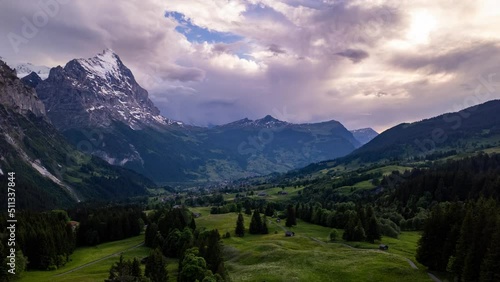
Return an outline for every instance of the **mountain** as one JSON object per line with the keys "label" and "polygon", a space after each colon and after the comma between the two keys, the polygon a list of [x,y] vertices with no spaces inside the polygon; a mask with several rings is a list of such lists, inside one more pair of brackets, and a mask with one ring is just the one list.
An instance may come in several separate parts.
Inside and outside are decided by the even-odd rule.
{"label": "mountain", "polygon": [[44,66],[37,66],[30,63],[24,63],[22,64],[18,64],[14,66],[14,68],[19,78],[22,78],[32,73],[33,72],[37,74],[42,80],[46,79],[49,75],[50,67]]}
{"label": "mountain", "polygon": [[31,72],[30,74],[21,78],[21,81],[26,85],[32,88],[36,88],[41,81],[42,83],[42,80],[38,74],[34,72]]}
{"label": "mountain", "polygon": [[59,66],[50,70],[48,78],[37,85],[36,89],[39,96],[47,107],[47,114],[57,128],[63,131],[74,128],[79,128],[83,126],[101,128],[109,127],[113,121],[117,121],[125,123],[133,129],[139,129],[146,125],[165,125],[173,122],[161,116],[159,111],[148,97],[148,93],[136,81],[132,73],[112,50],[107,49],[95,57],[87,59],[74,59],[67,63],[64,68]]}
{"label": "mountain", "polygon": [[366,144],[378,135],[378,133],[371,128],[364,128],[360,129],[353,130],[349,131],[351,132],[356,140],[362,145]]}
{"label": "mountain", "polygon": [[243,177],[267,174],[271,172],[284,172],[296,168],[302,167],[319,160],[325,160],[344,156],[361,145],[341,123],[332,120],[327,122],[304,124],[294,124],[278,120],[268,115],[262,119],[254,120],[244,119],[224,125],[214,127],[203,132],[199,139],[208,144],[212,144],[216,149],[222,151],[228,156],[233,156],[233,160],[241,167],[242,171],[239,176]]}
{"label": "mountain", "polygon": [[260,127],[267,128],[279,127],[284,126],[289,124],[289,123],[276,119],[270,115],[268,115],[264,117],[265,118],[255,120],[251,120],[247,118],[242,119],[237,121],[222,125],[216,127],[223,128],[249,128],[253,127],[256,128]]}
{"label": "mountain", "polygon": [[[59,207],[67,207],[79,201],[89,199],[114,199],[147,194],[146,188],[156,186],[151,181],[136,173],[119,167],[113,167],[98,158],[84,154],[68,143],[49,121],[43,104],[39,99],[34,89],[27,86],[17,78],[15,71],[0,60],[0,168],[2,172],[0,178],[0,185],[7,187],[7,172],[15,172],[16,207],[34,209],[49,209]],[[0,189],[0,198],[6,199],[7,189]]]}
{"label": "mountain", "polygon": [[0,61],[0,72],[1,76],[0,81],[0,102],[3,106],[11,108],[20,114],[26,114],[31,111],[36,117],[45,116],[45,108],[43,103],[41,102],[36,94],[34,89],[26,86],[16,77],[15,72],[2,61]]}
{"label": "mountain", "polygon": [[209,128],[190,126],[163,117],[148,97],[148,93],[136,81],[132,73],[112,50],[107,49],[93,58],[71,60],[64,66],[51,69],[47,79],[39,81],[34,74],[24,82],[29,85],[36,85],[36,91],[47,110],[47,115],[56,128],[74,145],[105,160],[109,163],[132,169],[159,183],[181,183],[193,181],[218,181],[285,171],[319,161],[344,156],[361,145],[344,126],[336,121],[311,124],[293,124],[275,119],[271,115],[257,120],[245,119],[228,124]]}
{"label": "mountain", "polygon": [[458,112],[448,113],[432,118],[412,123],[403,123],[383,132],[372,140],[346,157],[347,160],[359,159],[361,161],[373,161],[385,159],[396,159],[418,157],[423,157],[436,152],[454,150],[460,151],[475,150],[484,147],[495,146],[499,144],[500,140],[500,117],[498,113],[500,110],[500,100],[494,100],[468,108]]}

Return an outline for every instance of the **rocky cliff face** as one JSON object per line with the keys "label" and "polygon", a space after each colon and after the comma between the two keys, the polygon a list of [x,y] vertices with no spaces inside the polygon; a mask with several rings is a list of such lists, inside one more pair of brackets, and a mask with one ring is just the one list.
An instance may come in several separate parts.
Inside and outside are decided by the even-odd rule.
{"label": "rocky cliff face", "polygon": [[11,108],[17,112],[23,114],[25,114],[31,111],[37,116],[45,116],[45,107],[38,97],[34,89],[27,86],[18,79],[15,71],[8,66],[4,61],[0,61],[0,104]]}
{"label": "rocky cliff face", "polygon": [[57,128],[64,131],[72,128],[93,127],[108,127],[114,121],[120,121],[135,129],[141,128],[145,125],[165,125],[173,122],[161,116],[158,110],[148,97],[148,93],[136,81],[132,73],[112,50],[107,49],[93,58],[85,59],[75,59],[68,62],[64,68],[59,66],[51,70],[48,78],[37,85],[36,91],[46,106],[47,114]]}
{"label": "rocky cliff face", "polygon": [[82,144],[92,144],[84,149],[110,163],[130,168],[160,183],[194,181],[206,179],[217,181],[285,171],[307,165],[313,162],[344,156],[361,145],[344,126],[336,121],[311,124],[294,124],[278,120],[270,116],[255,120],[244,119],[227,125],[219,126],[210,129],[186,126],[162,117],[157,109],[149,99],[147,91],[139,86],[132,73],[112,50],[106,50],[93,58],[72,60],[64,66],[51,69],[49,77],[41,82],[34,76],[26,79],[26,83],[35,82],[37,93],[46,106],[48,117],[70,142],[78,147]]}
{"label": "rocky cliff face", "polygon": [[32,88],[36,88],[38,85],[42,80],[38,74],[34,72],[31,72],[30,74],[21,78],[21,81],[26,85]]}

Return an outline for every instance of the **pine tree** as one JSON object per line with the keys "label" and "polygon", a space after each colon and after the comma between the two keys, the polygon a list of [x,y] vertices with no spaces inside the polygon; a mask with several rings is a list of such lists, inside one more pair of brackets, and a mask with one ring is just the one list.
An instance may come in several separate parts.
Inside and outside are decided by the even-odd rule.
{"label": "pine tree", "polygon": [[288,227],[292,227],[292,226],[296,225],[296,223],[295,208],[291,205],[289,205],[287,209],[287,217],[285,225]]}
{"label": "pine tree", "polygon": [[351,214],[349,217],[347,224],[344,229],[344,232],[342,238],[347,241],[354,241],[354,230],[356,226],[358,219],[356,214]]}
{"label": "pine tree", "polygon": [[152,251],[146,262],[145,276],[149,278],[153,282],[163,282],[168,281],[168,273],[166,267],[166,260],[159,248],[157,248],[153,251]]}
{"label": "pine tree", "polygon": [[366,239],[365,231],[364,230],[361,220],[358,220],[358,222],[356,226],[353,231],[353,241],[362,241]]}
{"label": "pine tree", "polygon": [[443,233],[444,215],[441,206],[437,205],[432,212],[424,227],[424,231],[418,243],[418,247],[416,257],[417,261],[433,270],[443,270],[446,268],[447,262],[441,262],[442,252],[442,247],[446,238],[445,230]]}
{"label": "pine tree", "polygon": [[131,269],[131,275],[138,278],[142,277],[142,271],[140,267],[140,261],[136,258],[134,258],[132,262]]}
{"label": "pine tree", "polygon": [[157,247],[153,244],[155,244],[155,239],[158,231],[158,227],[156,223],[152,223],[148,225],[145,232],[145,245],[148,247],[153,248]]}
{"label": "pine tree", "polygon": [[500,221],[498,221],[496,225],[496,231],[492,238],[487,254],[485,257],[481,266],[480,280],[481,282],[494,281],[500,281]]}
{"label": "pine tree", "polygon": [[207,264],[207,268],[215,274],[216,273],[224,274],[225,270],[222,254],[222,248],[220,242],[220,235],[217,229],[210,231],[207,239],[206,252],[204,256]]}
{"label": "pine tree", "polygon": [[262,221],[261,234],[269,234],[269,232],[267,224],[267,216],[266,218],[265,214]]}
{"label": "pine tree", "polygon": [[236,236],[243,237],[245,232],[244,221],[243,215],[240,213],[239,212],[236,225],[235,232]]}
{"label": "pine tree", "polygon": [[366,232],[366,238],[368,242],[373,243],[374,243],[375,240],[379,240],[381,239],[380,228],[376,218],[374,214],[373,213],[368,221]]}
{"label": "pine tree", "polygon": [[497,219],[496,219],[498,211],[495,207],[496,203],[493,199],[487,200],[480,198],[476,205],[476,214],[474,222],[473,240],[472,239],[471,245],[467,254],[462,275],[463,280],[468,281],[476,281],[480,274],[481,263],[486,255],[488,247],[488,243],[490,242],[494,232]]}
{"label": "pine tree", "polygon": [[265,210],[265,215],[268,216],[273,216],[274,214],[274,210],[273,206],[269,203],[268,203]]}
{"label": "pine tree", "polygon": [[251,208],[248,206],[246,206],[245,211],[246,216],[247,215],[251,215],[252,213]]}
{"label": "pine tree", "polygon": [[258,210],[254,210],[251,220],[249,229],[249,233],[252,234],[259,234],[261,233],[262,225],[261,218],[259,213]]}

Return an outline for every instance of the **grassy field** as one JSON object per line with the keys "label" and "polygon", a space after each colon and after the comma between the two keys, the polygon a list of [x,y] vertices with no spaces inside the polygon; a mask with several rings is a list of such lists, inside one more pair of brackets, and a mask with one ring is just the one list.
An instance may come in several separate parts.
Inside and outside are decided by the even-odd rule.
{"label": "grassy field", "polygon": [[410,170],[413,168],[411,167],[403,166],[391,165],[387,165],[389,166],[385,166],[373,169],[367,172],[370,173],[381,173],[384,175],[389,175],[394,171],[398,171],[403,172],[406,170]]}
{"label": "grassy field", "polygon": [[[71,256],[71,261],[67,263],[64,267],[54,271],[30,271],[25,273],[20,281],[33,282],[48,282],[65,281],[70,282],[77,281],[81,282],[92,281],[103,281],[108,278],[110,267],[119,260],[120,253],[123,253],[125,259],[142,258],[149,255],[150,249],[141,245],[144,239],[144,235],[138,236],[119,241],[106,243],[93,247],[78,248]],[[168,270],[171,281],[176,281],[178,262],[172,259],[168,259]],[[72,271],[81,266],[85,267]],[[91,263],[97,260],[101,260],[96,263]],[[144,272],[144,265],[142,265],[143,270]]]}
{"label": "grassy field", "polygon": [[[258,199],[259,198],[274,202],[286,201],[292,199],[293,197],[298,195],[299,191],[301,191],[305,188],[304,187],[287,187],[283,190],[282,188],[278,187],[269,188],[265,189],[258,189],[254,191],[255,195],[249,196],[251,198]],[[224,195],[224,201],[230,201],[234,200],[236,193],[228,193]],[[283,191],[287,192],[287,195],[279,195],[278,192]],[[264,192],[268,195],[264,196],[257,196],[260,192]]]}
{"label": "grassy field", "polygon": [[[414,255],[419,234],[415,233],[403,233],[399,239],[383,238],[382,242],[390,246],[389,251],[385,252],[375,250],[378,245],[361,243],[360,248],[353,248],[340,241],[332,243],[328,242],[328,236],[331,229],[298,221],[298,226],[289,229],[296,233],[296,237],[284,237],[283,223],[277,224],[274,220],[268,224],[270,235],[246,235],[242,238],[233,236],[237,216],[233,213],[217,215],[211,215],[208,208],[196,208],[192,210],[203,214],[197,221],[197,226],[210,229],[217,228],[221,234],[229,231],[233,237],[223,240],[226,266],[233,281],[382,281],[431,281],[423,268],[415,269],[411,268],[406,258],[415,261]],[[245,215],[245,224],[248,229],[250,217]]]}
{"label": "grassy field", "polygon": [[[254,235],[246,234],[244,238],[234,237],[234,229],[237,215],[233,213],[217,215],[209,214],[209,207],[191,209],[202,214],[196,221],[199,228],[218,229],[221,234],[231,232],[231,238],[223,239],[226,266],[232,281],[402,281],[431,281],[422,266],[415,262],[414,256],[419,235],[417,232],[403,232],[399,239],[383,238],[381,242],[390,246],[387,252],[377,250],[377,245],[364,242],[346,242],[342,241],[328,242],[328,237],[331,229],[299,221],[297,226],[288,229],[296,233],[295,237],[284,237],[284,220],[279,224],[271,218],[268,224],[270,235]],[[115,242],[106,243],[93,247],[77,248],[66,266],[54,271],[32,271],[25,273],[20,281],[49,282],[60,281],[102,281],[107,278],[109,269],[118,259],[121,252],[126,259],[141,258],[148,256],[150,249],[140,245],[145,237],[139,236]],[[168,258],[169,281],[176,281],[178,261]],[[411,259],[420,269],[412,269],[406,259]],[[247,229],[250,221],[250,216],[244,215]],[[343,230],[339,230],[340,236]]]}

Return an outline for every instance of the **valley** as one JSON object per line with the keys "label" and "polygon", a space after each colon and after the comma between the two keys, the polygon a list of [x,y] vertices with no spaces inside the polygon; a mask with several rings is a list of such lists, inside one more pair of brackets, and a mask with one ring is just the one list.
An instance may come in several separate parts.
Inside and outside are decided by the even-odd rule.
{"label": "valley", "polygon": [[[365,51],[351,48],[332,53],[337,60],[321,69],[325,72],[310,83],[300,84],[307,75],[292,75],[290,65],[252,64],[257,57],[275,63],[286,57],[303,63],[298,69],[310,70],[307,64],[320,64],[322,59],[288,55],[292,51],[271,43],[250,54],[229,55],[242,42],[213,46],[207,41],[191,46],[190,53],[205,52],[203,59],[213,65],[199,69],[191,60],[179,60],[161,67],[177,67],[163,74],[157,63],[136,64],[141,52],[117,52],[110,48],[86,58],[64,57],[64,63],[51,68],[29,63],[6,64],[0,57],[0,188],[0,199],[15,198],[15,209],[0,212],[0,281],[107,281],[161,282],[288,281],[500,281],[500,102],[494,94],[493,75],[475,89],[485,88],[490,93],[450,112],[439,106],[428,111],[413,100],[423,113],[398,113],[412,87],[424,87],[423,101],[437,83],[447,83],[448,75],[427,79],[439,72],[428,65],[429,73],[419,80],[386,91],[369,88],[353,90],[368,73],[352,73],[347,84],[334,80],[314,89],[345,58],[352,65],[376,58]],[[194,21],[180,12],[163,12],[175,32],[198,32]],[[253,78],[229,94],[223,88],[234,81],[208,73],[221,65],[229,68],[231,75],[244,75]],[[279,96],[289,93],[304,97],[294,102],[295,114],[288,114],[284,103],[295,96]],[[397,99],[389,110],[367,111],[374,105],[385,108],[386,99]],[[160,78],[143,78],[154,64]],[[264,74],[271,74],[267,88],[256,83]],[[259,93],[255,98],[262,108],[257,110],[247,91]],[[198,116],[190,121],[173,120],[170,116]],[[175,114],[163,111],[182,100]],[[205,89],[197,86],[214,82],[224,85]],[[324,45],[324,39],[314,39],[314,49]],[[397,67],[404,69],[414,60],[404,61]],[[273,104],[283,106],[283,112],[266,106]],[[249,10],[262,12],[267,3]],[[224,63],[206,59],[211,56],[224,59]],[[16,222],[15,232],[7,231],[11,222]],[[461,81],[460,89],[473,88]],[[283,90],[282,79],[291,83]],[[379,134],[368,125],[383,129]],[[15,183],[7,178],[14,171]],[[326,114],[320,99],[329,107]],[[423,74],[420,68],[411,77]],[[185,113],[190,108],[200,112]]]}

